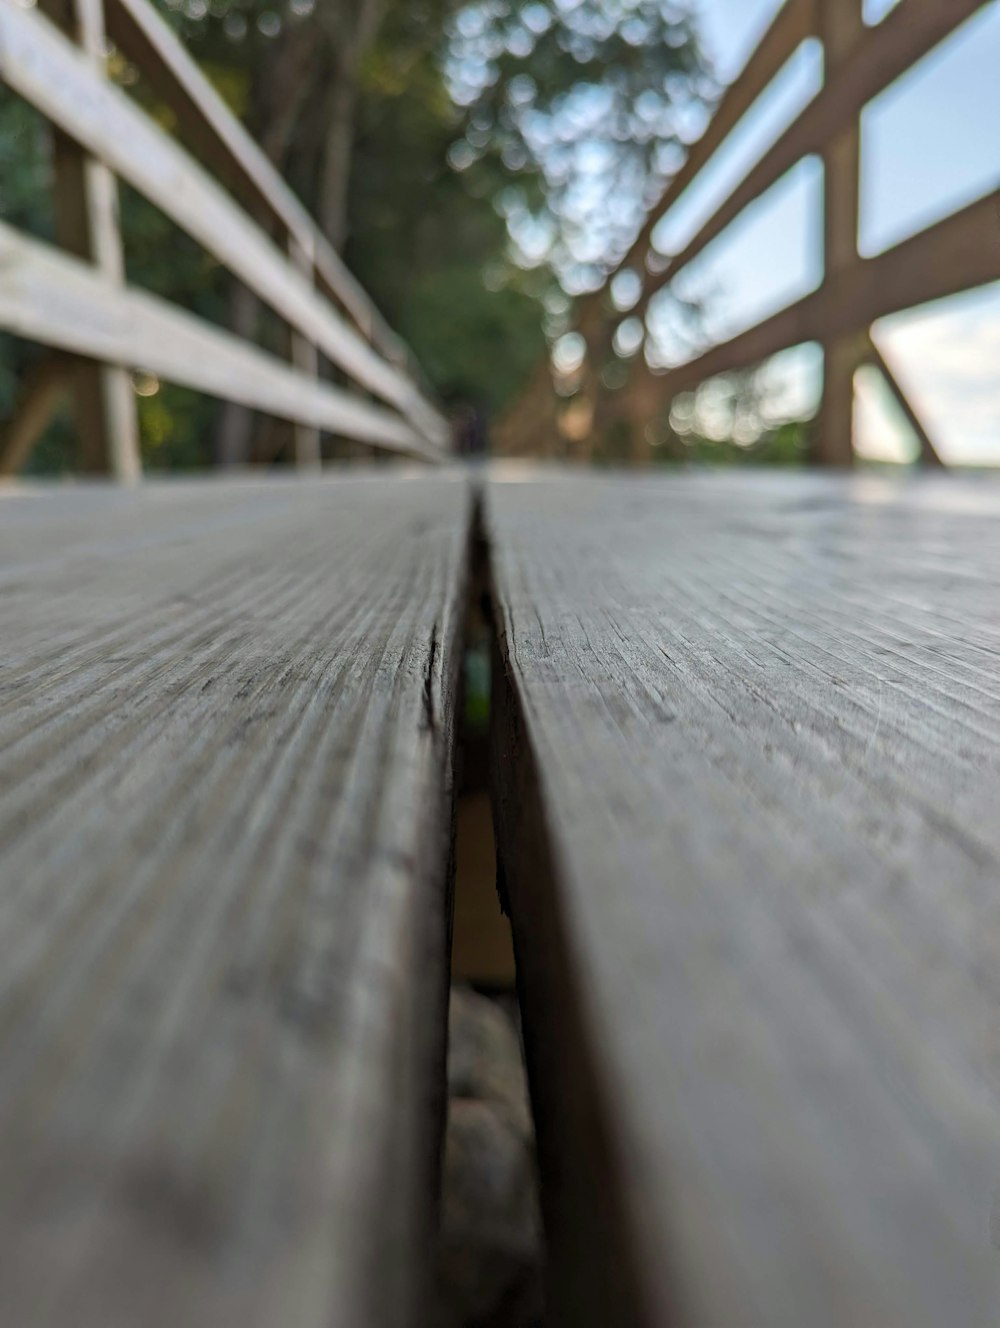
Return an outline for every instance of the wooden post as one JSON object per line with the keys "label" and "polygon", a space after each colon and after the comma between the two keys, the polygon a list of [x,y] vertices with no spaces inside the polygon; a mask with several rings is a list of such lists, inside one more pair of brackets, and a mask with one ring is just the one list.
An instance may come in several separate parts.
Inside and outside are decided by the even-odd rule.
{"label": "wooden post", "polygon": [[[308,424],[296,423],[294,427],[294,453],[296,466],[301,469],[318,469],[321,465],[321,438],[319,429]],[[296,369],[314,379],[319,377],[319,354],[316,345],[293,329],[290,334],[290,359]],[[288,241],[288,251],[292,262],[312,283],[315,279],[314,255],[311,250],[306,248],[290,235]]]}
{"label": "wooden post", "polygon": [[[860,190],[860,122],[856,116],[848,127],[830,141],[824,153],[824,239],[825,283],[829,286],[858,262],[857,244]],[[854,376],[861,360],[857,337],[832,337],[824,341],[824,380],[813,459],[818,465],[845,466],[853,465],[853,428]],[[837,78],[864,32],[862,0],[819,0],[820,33],[824,44],[824,81],[827,85]]]}
{"label": "wooden post", "polygon": [[15,476],[27,460],[34,446],[50,421],[63,395],[71,386],[75,362],[58,353],[54,353],[37,362],[24,381],[13,415],[0,436],[0,478]]}
{"label": "wooden post", "polygon": [[[66,135],[53,126],[56,239],[64,249],[92,263],[108,278],[124,284],[124,262],[120,231],[116,179],[107,167],[86,153]],[[111,473],[121,482],[134,483],[141,475],[136,404],[129,376],[124,367],[103,365],[80,358],[74,360],[71,373],[74,423],[79,437],[81,470]],[[41,9],[103,69],[105,45],[102,0],[42,0]]]}

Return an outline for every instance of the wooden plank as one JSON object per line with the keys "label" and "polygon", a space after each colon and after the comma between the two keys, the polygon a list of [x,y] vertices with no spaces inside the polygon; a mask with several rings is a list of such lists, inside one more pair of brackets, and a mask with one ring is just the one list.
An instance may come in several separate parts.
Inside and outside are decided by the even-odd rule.
{"label": "wooden plank", "polygon": [[272,356],[144,292],[109,283],[84,264],[0,224],[0,325],[22,336],[96,359],[135,366],[177,383],[248,405],[282,418],[334,431],[366,442],[435,459],[441,457],[407,421],[348,392],[299,373]]}
{"label": "wooden plank", "polygon": [[432,1231],[436,1101],[443,1075],[451,755],[469,515],[466,483],[443,476],[150,484],[142,492],[10,490],[0,498],[2,644],[0,872],[6,885],[0,919],[0,1320],[33,1328],[242,1328],[419,1327],[422,1318],[421,1271]]}
{"label": "wooden plank", "polygon": [[429,441],[444,442],[447,428],[421,398],[415,387],[352,331],[236,202],[122,91],[103,80],[86,59],[42,17],[13,0],[0,0],[0,77],[75,140],[149,198],[294,327],[353,378],[410,417]]}
{"label": "wooden plank", "polygon": [[908,0],[898,6],[876,27],[867,32],[833,82],[824,87],[759,160],[690,241],[661,272],[647,276],[642,300],[627,316],[643,313],[652,297],[705,250],[733,221],[805,156],[822,151],[822,147],[859,116],[865,105],[984,6],[985,0],[952,0],[945,6],[938,0]]}
{"label": "wooden plank", "polygon": [[995,242],[1000,194],[998,189],[872,259],[861,259],[834,283],[815,291],[744,332],[663,373],[654,373],[643,364],[636,364],[633,389],[647,399],[661,402],[695,387],[708,378],[751,366],[786,348],[841,333],[864,332],[876,319],[1000,280],[1000,246]]}
{"label": "wooden plank", "polygon": [[1000,488],[931,477],[904,486],[866,476],[683,476],[672,479],[524,478],[488,483],[486,511],[500,642],[499,826],[504,884],[512,911],[541,1166],[556,1323],[809,1328],[983,1328],[1000,1308],[1000,1257],[989,1232],[1000,1179],[1000,1056],[995,1029],[1000,990],[1000,819],[1000,699],[995,666],[1000,644]]}
{"label": "wooden plank", "polygon": [[[90,262],[110,281],[121,284],[125,277],[116,180],[104,164],[82,151],[73,139],[57,130],[54,134],[53,163],[56,240],[67,251]],[[134,483],[141,474],[137,408],[130,378],[122,365],[77,361],[71,368],[72,416],[78,443],[77,463],[82,471],[111,472],[121,482]],[[97,77],[103,77],[105,62],[103,8],[101,0],[43,0],[42,8],[72,42],[76,43]]]}
{"label": "wooden plank", "polygon": [[302,249],[314,248],[330,295],[345,308],[364,335],[392,362],[403,368],[408,352],[398,336],[391,330],[370,298],[322,235],[309,214],[265,154],[231,112],[191,55],[146,0],[106,0],[108,32],[114,42],[139,69],[142,76],[178,117],[182,133],[200,159],[236,187],[250,206],[274,217]]}

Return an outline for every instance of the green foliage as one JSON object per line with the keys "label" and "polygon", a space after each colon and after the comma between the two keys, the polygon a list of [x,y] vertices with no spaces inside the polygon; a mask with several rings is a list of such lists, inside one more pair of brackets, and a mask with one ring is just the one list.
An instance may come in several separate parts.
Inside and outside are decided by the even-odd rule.
{"label": "green foliage", "polygon": [[663,465],[693,465],[701,467],[768,466],[795,467],[807,464],[812,430],[812,420],[792,420],[764,429],[754,441],[742,444],[730,438],[712,438],[690,429],[682,436],[669,429],[658,439],[652,455]]}
{"label": "green foliage", "polygon": [[428,34],[415,23],[412,7],[398,4],[390,9],[378,42],[365,62],[354,152],[347,261],[411,347],[435,390],[447,403],[467,401],[498,412],[518,390],[544,348],[542,300],[554,281],[549,273],[525,274],[507,256],[507,230],[485,180],[451,170],[446,157],[456,131],[457,114],[445,88],[434,44],[427,50]]}
{"label": "green foliage", "polygon": [[50,131],[43,117],[28,105],[8,93],[1,93],[0,98],[0,217],[5,223],[44,239],[51,240],[53,233],[51,194],[52,172]]}
{"label": "green foliage", "polygon": [[416,351],[423,369],[447,403],[470,402],[494,415],[514,396],[545,349],[537,299],[511,285],[490,292],[476,269],[459,265],[435,267],[410,286],[399,309],[399,330]]}
{"label": "green foliage", "polygon": [[201,394],[175,385],[161,384],[154,395],[139,398],[139,422],[144,466],[151,469],[172,470],[189,470],[200,469],[211,463],[212,457],[206,441],[209,435],[209,428],[217,410],[217,403]]}

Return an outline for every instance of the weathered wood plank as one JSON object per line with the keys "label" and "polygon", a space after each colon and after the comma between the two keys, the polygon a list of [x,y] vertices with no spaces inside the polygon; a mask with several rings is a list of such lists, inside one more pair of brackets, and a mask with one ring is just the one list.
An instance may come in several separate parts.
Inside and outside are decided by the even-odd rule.
{"label": "weathered wood plank", "polygon": [[[314,425],[300,424],[295,424],[293,437],[295,461],[298,466],[305,469],[320,467],[322,458],[321,431]],[[317,348],[305,338],[292,331],[289,338],[289,359],[295,370],[314,380],[319,380],[320,363]],[[314,279],[313,244],[303,247],[294,239],[289,240],[289,255],[294,265],[311,283]]]}
{"label": "weathered wood plank", "polygon": [[407,421],[392,411],[291,368],[271,355],[144,291],[112,284],[82,262],[0,224],[0,325],[25,337],[96,359],[141,368],[171,381],[249,405],[279,417],[335,431],[356,439],[434,459],[442,457]]}
{"label": "weathered wood plank", "polygon": [[452,729],[468,533],[468,488],[459,478],[434,477],[148,485],[142,492],[9,490],[0,497],[0,1250],[0,1322],[40,1328],[317,1328],[420,1324],[420,1254],[431,1233],[435,1098],[442,1072]]}
{"label": "weathered wood plank", "polygon": [[1000,1313],[1000,1255],[990,1238],[1000,1182],[1000,818],[1000,586],[1000,489],[930,478],[903,487],[866,477],[705,477],[630,480],[558,479],[488,484],[487,513],[500,641],[499,706],[506,713],[498,755],[504,887],[511,903],[537,1121],[556,1322],[716,1328],[982,1327]]}
{"label": "weathered wood plank", "polygon": [[50,23],[15,0],[0,0],[0,77],[80,145],[137,188],[350,376],[407,415],[429,441],[439,444],[446,438],[446,426],[407,378],[363,341],[292,265],[276,245],[208,173],[171,139],[121,90],[108,83]]}

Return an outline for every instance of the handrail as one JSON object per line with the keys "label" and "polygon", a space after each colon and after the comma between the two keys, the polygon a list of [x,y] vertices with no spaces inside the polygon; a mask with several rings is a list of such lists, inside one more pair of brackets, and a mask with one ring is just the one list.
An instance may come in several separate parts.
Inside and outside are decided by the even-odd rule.
{"label": "handrail", "polygon": [[877,28],[868,33],[839,80],[824,86],[750,170],[677,255],[671,257],[664,268],[647,279],[639,309],[644,308],[655,294],[699,256],[724,229],[803,158],[820,151],[841,131],[857,119],[865,105],[954,31],[980,7],[984,0],[949,0],[949,8],[942,8],[938,0],[913,0],[894,9]]}
{"label": "handrail", "polygon": [[[107,0],[111,27],[140,71],[150,69],[161,92],[171,83],[171,104],[219,176],[233,181],[285,235],[287,254],[229,192],[127,94],[110,82],[94,47],[94,0],[44,0],[49,16],[10,0],[0,0],[0,78],[45,115],[80,152],[109,173],[95,200],[83,198],[79,206],[87,214],[90,202],[104,205],[102,226],[115,228],[112,172],[128,181],[223,264],[288,324],[293,333],[292,362],[308,366],[317,348],[354,381],[396,409],[398,424],[387,425],[388,412],[345,409],[343,392],[317,384],[312,374],[291,369],[247,344],[243,363],[254,362],[260,381],[298,381],[304,404],[297,408],[294,393],[280,392],[268,399],[285,403],[276,413],[303,425],[326,427],[382,446],[407,448],[427,457],[444,453],[448,428],[405,371],[407,352],[260,149],[238,123],[147,0]],[[69,246],[96,264],[94,293],[146,332],[166,310],[122,287],[120,267],[103,265],[97,236]],[[129,349],[150,342],[142,335],[104,348],[100,336],[89,338],[88,348],[72,345],[73,336],[50,317],[36,320],[37,339],[102,360],[110,374],[120,365],[155,370],[153,359]],[[17,262],[34,262],[34,271],[55,271],[36,245],[21,243],[6,227],[0,235],[0,253],[5,269],[0,298],[0,326],[24,330],[24,307],[13,297]],[[240,373],[210,389],[222,397],[264,409],[253,374]],[[203,386],[204,370],[181,355],[164,376],[193,387]],[[348,313],[348,322],[316,287],[317,277]],[[113,464],[121,479],[131,477],[136,457]],[[296,454],[305,463],[318,461],[318,441]],[[204,326],[199,336],[221,349],[214,330]],[[79,190],[86,194],[94,179],[80,171]],[[55,290],[45,285],[38,298],[52,299]],[[322,386],[323,409],[317,407],[316,386]],[[197,320],[183,315],[189,331]],[[113,439],[106,450],[114,462]],[[100,326],[101,308],[91,319]]]}
{"label": "handrail", "polygon": [[257,409],[387,448],[435,458],[440,454],[401,416],[317,379],[309,379],[262,350],[150,294],[111,282],[85,263],[0,223],[0,321],[12,332],[66,351],[115,364],[134,362],[161,377],[223,398],[230,397]]}
{"label": "handrail", "polygon": [[201,159],[206,160],[224,178],[232,178],[247,201],[274,219],[304,251],[313,250],[313,260],[333,295],[365,337],[393,363],[405,366],[410,352],[387,323],[260,146],[238,121],[175,33],[163,22],[147,0],[105,0],[108,37],[141,72],[145,81],[177,117],[183,136],[191,135]]}
{"label": "handrail", "polygon": [[861,259],[834,283],[827,283],[743,332],[658,375],[647,369],[642,382],[654,384],[654,391],[672,396],[691,390],[710,377],[744,370],[791,346],[832,337],[856,337],[878,319],[954,294],[959,294],[1000,279],[1000,188],[871,259]]}
{"label": "handrail", "polygon": [[[649,215],[630,250],[608,279],[627,267],[641,279],[640,293],[627,311],[609,310],[608,283],[582,301],[577,323],[586,340],[590,370],[583,380],[601,393],[599,360],[617,323],[647,315],[650,301],[756,200],[807,155],[822,154],[826,176],[825,207],[826,272],[820,289],[727,341],[663,372],[652,368],[641,354],[635,357],[628,382],[620,392],[623,416],[640,427],[675,395],[716,374],[734,372],[808,339],[823,345],[826,367],[815,461],[848,465],[852,458],[851,413],[854,369],[864,362],[883,363],[870,353],[869,325],[876,318],[1000,279],[1000,244],[997,239],[997,193],[987,196],[873,259],[861,259],[857,249],[860,114],[867,104],[992,0],[901,0],[880,24],[866,29],[861,18],[862,0],[787,0],[722,100],[715,117]],[[659,263],[649,263],[654,228],[707,165],[800,42],[811,35],[823,41],[826,70],[823,87],[751,167],[680,252]],[[932,460],[933,449],[922,426],[919,431],[923,460]],[[605,420],[614,415],[614,389],[608,389],[602,407]],[[919,424],[910,403],[905,410]]]}
{"label": "handrail", "polygon": [[782,4],[771,24],[748,59],[739,77],[726,88],[702,135],[691,146],[683,162],[646,218],[634,242],[609,276],[609,280],[620,271],[643,264],[657,225],[708,163],[786,63],[804,41],[815,34],[814,0],[790,0]]}

